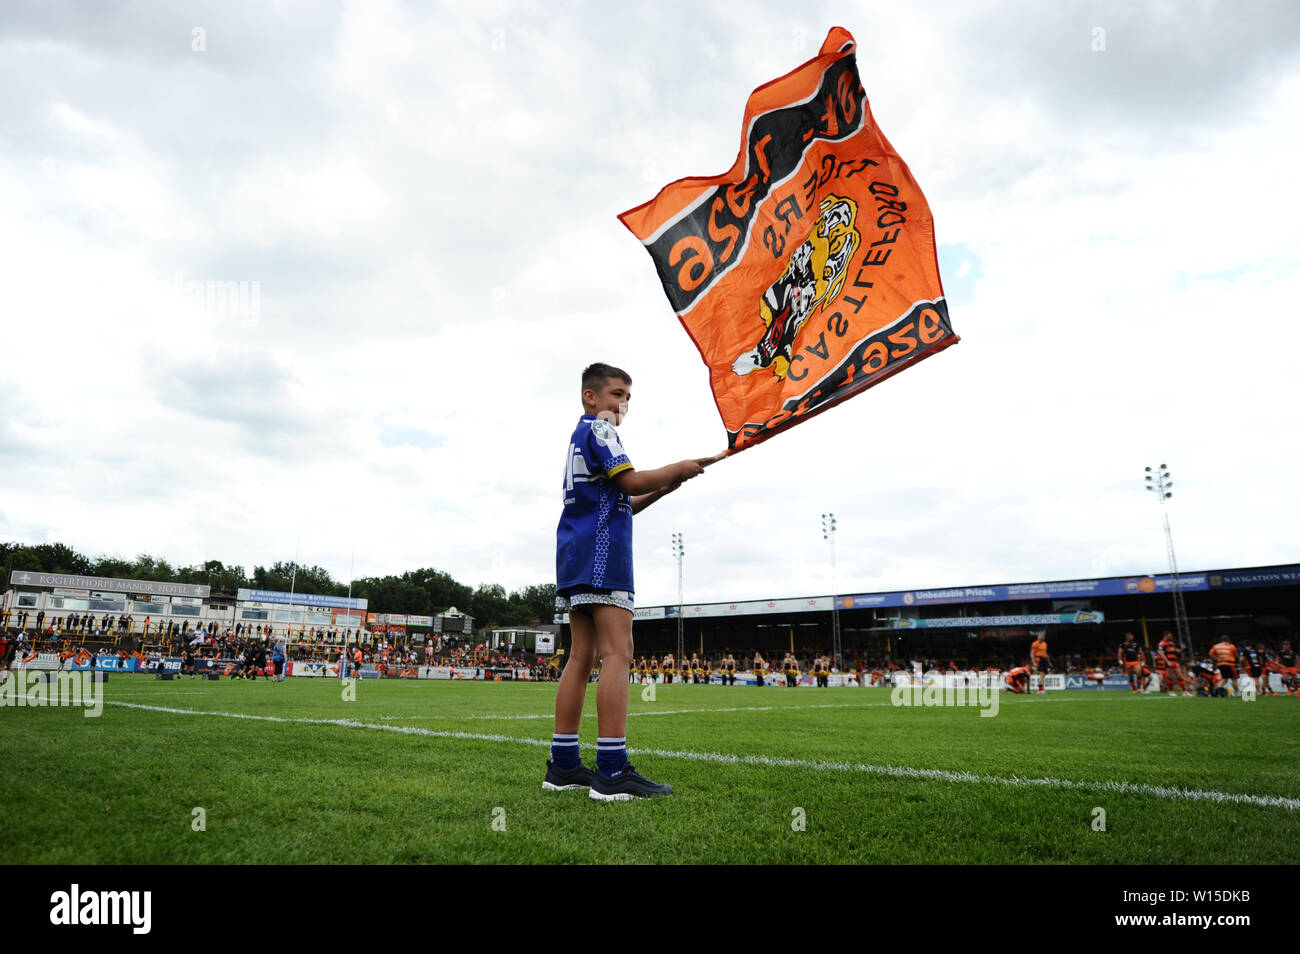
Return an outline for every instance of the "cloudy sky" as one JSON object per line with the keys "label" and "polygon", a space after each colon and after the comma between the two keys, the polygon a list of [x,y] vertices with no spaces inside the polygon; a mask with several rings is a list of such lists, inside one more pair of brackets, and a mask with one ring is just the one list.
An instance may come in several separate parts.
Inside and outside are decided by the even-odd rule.
{"label": "cloudy sky", "polygon": [[[717,174],[733,163],[748,93],[814,55],[831,25],[851,30],[872,112],[925,191],[934,215],[943,278],[960,344],[828,413],[718,465],[636,519],[638,603],[676,602],[670,534],[685,534],[687,601],[806,595],[833,589],[820,514],[836,513],[838,593],[1158,572],[1167,567],[1159,505],[1142,488],[1143,466],[1167,463],[1175,476],[1170,515],[1181,567],[1199,569],[1300,561],[1297,301],[1300,297],[1300,7],[1288,2],[862,3],[223,3],[17,3],[0,6],[0,263],[4,294],[0,372],[0,539],[67,543],[85,552],[255,565],[299,557],[346,580],[354,546],[357,577],[433,565],[468,583],[552,581],[565,445],[580,410],[578,372],[594,359],[625,367],[635,378],[632,412],[619,430],[636,466],[647,468],[726,447],[703,363],[664,299],[648,255],[615,218],[679,176]],[[244,299],[206,300],[207,283],[244,283]]]}

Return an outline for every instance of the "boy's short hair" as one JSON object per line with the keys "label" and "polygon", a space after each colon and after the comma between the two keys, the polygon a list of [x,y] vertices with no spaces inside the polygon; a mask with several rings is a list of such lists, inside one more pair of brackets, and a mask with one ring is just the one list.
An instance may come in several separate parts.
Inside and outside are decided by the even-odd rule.
{"label": "boy's short hair", "polygon": [[604,388],[609,378],[620,378],[629,385],[633,383],[630,375],[621,369],[602,363],[593,363],[582,372],[582,391],[590,389],[598,392]]}

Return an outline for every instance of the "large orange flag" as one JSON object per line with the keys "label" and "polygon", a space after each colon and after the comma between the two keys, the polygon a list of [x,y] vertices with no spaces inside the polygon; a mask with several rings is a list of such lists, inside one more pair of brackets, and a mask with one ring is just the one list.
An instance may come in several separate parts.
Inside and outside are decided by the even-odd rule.
{"label": "large orange flag", "polygon": [[938,271],[932,218],[924,196],[907,167],[875,123],[856,68],[854,39],[838,26],[830,31],[817,57],[752,92],[745,109],[741,149],[732,169],[718,177],[681,179],[663,188],[653,200],[619,216],[650,252],[669,300],[709,368],[713,393],[729,437],[729,452],[738,451],[812,416],[959,341],[949,322]]}

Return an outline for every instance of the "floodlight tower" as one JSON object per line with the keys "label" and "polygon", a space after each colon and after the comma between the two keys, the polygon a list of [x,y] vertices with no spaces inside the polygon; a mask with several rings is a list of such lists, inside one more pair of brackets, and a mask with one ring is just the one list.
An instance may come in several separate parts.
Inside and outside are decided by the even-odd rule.
{"label": "floodlight tower", "polygon": [[1157,496],[1161,505],[1171,578],[1175,612],[1175,623],[1179,642],[1194,659],[1190,631],[1176,560],[1166,502],[1172,495],[1172,484],[1171,475],[1166,465],[1162,464],[1155,470],[1149,466],[1145,468],[1145,488]]}
{"label": "floodlight tower", "polygon": [[837,524],[835,514],[825,512],[822,516],[822,526],[823,538],[829,543],[831,555],[832,623],[832,664],[842,672],[843,666],[841,655],[841,634],[836,595],[835,566],[835,544],[834,540]]}
{"label": "floodlight tower", "polygon": [[672,545],[673,553],[678,565],[678,585],[679,595],[677,611],[677,656],[679,668],[684,657],[683,585],[683,572],[684,550],[683,536],[680,532],[672,533]]}

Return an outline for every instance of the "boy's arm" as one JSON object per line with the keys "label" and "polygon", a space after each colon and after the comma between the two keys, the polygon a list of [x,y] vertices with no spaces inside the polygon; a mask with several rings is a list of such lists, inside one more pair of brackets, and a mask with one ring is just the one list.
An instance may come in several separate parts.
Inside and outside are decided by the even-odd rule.
{"label": "boy's arm", "polygon": [[682,484],[679,479],[666,487],[652,492],[632,497],[632,511],[634,515],[640,512],[659,499],[674,491]]}
{"label": "boy's arm", "polygon": [[658,491],[667,491],[702,473],[706,462],[712,462],[711,458],[683,460],[654,470],[640,471],[631,468],[621,471],[612,478],[623,492],[634,498],[646,496]]}
{"label": "boy's arm", "polygon": [[698,475],[703,470],[695,460],[685,460],[652,470],[640,471],[630,468],[619,473],[613,478],[623,492],[634,498],[651,494]]}

